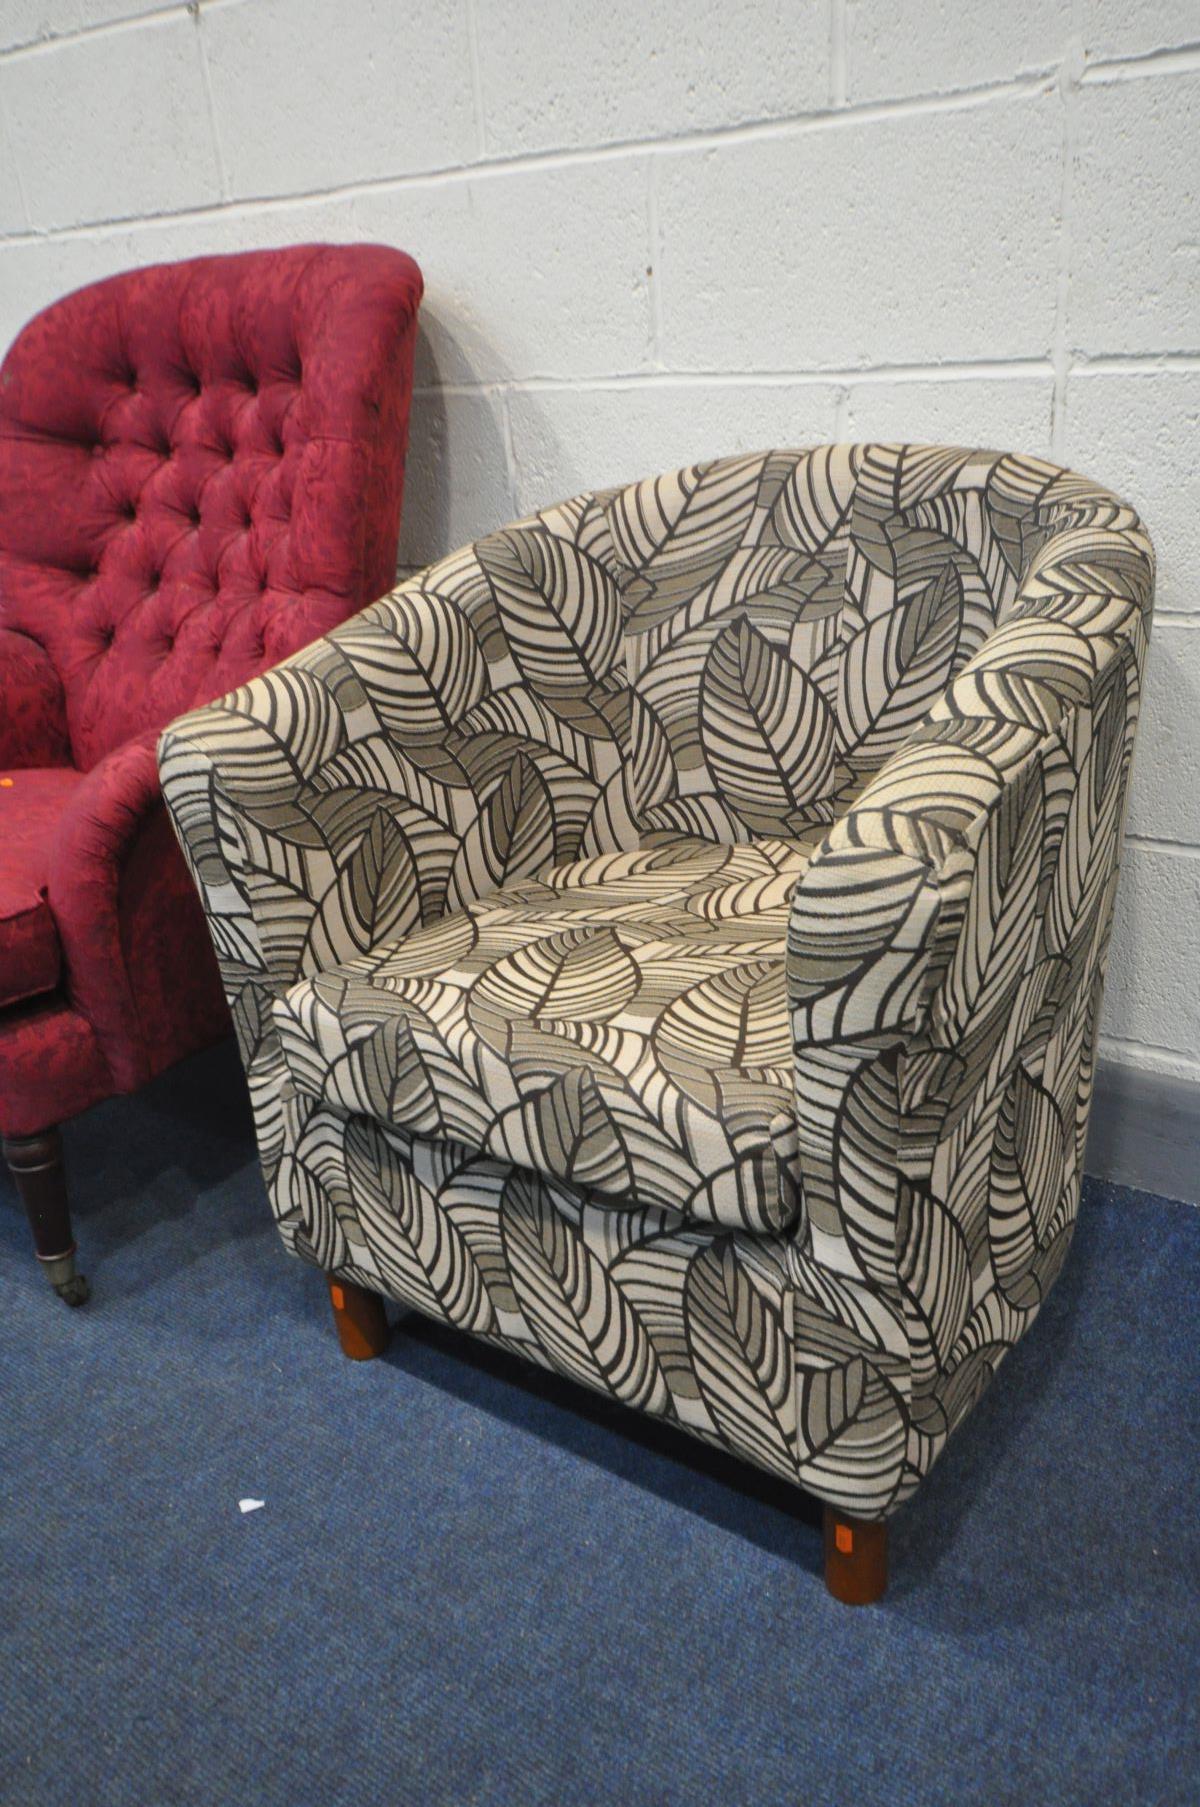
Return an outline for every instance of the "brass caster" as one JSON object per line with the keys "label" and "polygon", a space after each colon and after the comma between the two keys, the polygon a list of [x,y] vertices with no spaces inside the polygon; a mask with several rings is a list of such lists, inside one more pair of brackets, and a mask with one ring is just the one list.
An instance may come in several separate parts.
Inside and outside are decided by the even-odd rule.
{"label": "brass caster", "polygon": [[74,1308],[83,1305],[90,1296],[90,1286],[85,1276],[76,1272],[74,1250],[65,1255],[41,1260],[41,1265],[50,1283],[57,1294],[67,1305]]}

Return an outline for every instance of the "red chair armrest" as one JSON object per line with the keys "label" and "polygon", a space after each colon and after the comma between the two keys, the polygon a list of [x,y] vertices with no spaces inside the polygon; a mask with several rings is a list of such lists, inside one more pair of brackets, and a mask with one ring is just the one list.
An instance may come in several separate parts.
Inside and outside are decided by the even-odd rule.
{"label": "red chair armrest", "polygon": [[58,674],[46,651],[30,636],[0,627],[0,768],[23,768],[72,764],[66,721],[64,694]]}
{"label": "red chair armrest", "polygon": [[120,915],[122,870],[129,852],[152,812],[162,807],[155,755],[155,735],[151,733],[123,744],[92,768],[74,794],[59,823],[50,858],[49,899],[62,943],[68,990],[73,1006],[91,1021],[119,1084],[139,1083],[143,1039],[122,943]]}

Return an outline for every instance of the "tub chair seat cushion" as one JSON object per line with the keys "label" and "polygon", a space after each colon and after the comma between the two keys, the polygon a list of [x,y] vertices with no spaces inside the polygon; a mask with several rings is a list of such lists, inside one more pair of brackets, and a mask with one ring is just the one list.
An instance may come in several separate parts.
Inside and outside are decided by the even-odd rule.
{"label": "tub chair seat cushion", "polygon": [[800,1208],[793,1055],[784,981],[790,893],[807,864],[812,841],[770,838],[733,846],[659,834],[640,851],[598,855],[520,883],[291,987],[273,1008],[293,1086],[353,1114],[458,1144],[586,1190],[596,1203],[661,1207],[693,1221],[764,1233],[786,1229]]}

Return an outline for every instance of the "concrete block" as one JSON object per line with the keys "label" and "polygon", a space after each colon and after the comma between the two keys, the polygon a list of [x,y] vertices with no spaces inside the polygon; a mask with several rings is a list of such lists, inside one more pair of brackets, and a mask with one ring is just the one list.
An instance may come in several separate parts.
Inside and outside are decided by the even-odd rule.
{"label": "concrete block", "polygon": [[1200,117],[1200,73],[1178,73],[1107,82],[1083,82],[1076,100],[1078,119],[1073,181],[1068,329],[1071,345],[1091,353],[1200,349],[1200,156],[1197,152],[1197,122]]}
{"label": "concrete block", "polygon": [[1200,41],[1200,17],[1195,0],[1082,0],[1080,11],[1085,50],[1089,58],[1119,59],[1140,56],[1156,50],[1194,45]]}
{"label": "concrete block", "polygon": [[1053,389],[1052,374],[1049,369],[1042,376],[905,379],[864,378],[849,386],[844,437],[853,440],[903,440],[988,447],[1049,456]]}
{"label": "concrete block", "polygon": [[546,391],[513,391],[509,401],[518,508],[522,513],[583,490],[630,481],[707,458],[775,446],[799,446],[832,440],[835,429],[836,389],[821,383],[708,384],[696,383]]}
{"label": "concrete block", "polygon": [[1200,464],[1195,451],[1200,439],[1200,372],[1167,366],[1131,373],[1073,371],[1068,380],[1066,415],[1066,461],[1127,497],[1144,516],[1158,553],[1157,608],[1200,614]]}
{"label": "concrete block", "polygon": [[6,0],[0,11],[0,52],[44,41],[79,29],[83,22],[83,0]]}
{"label": "concrete block", "polygon": [[0,63],[0,97],[33,225],[42,229],[170,211],[218,200],[220,185],[194,20],[183,12],[146,21],[133,29],[76,38]]}
{"label": "concrete block", "polygon": [[64,31],[77,30],[81,22],[81,0],[8,0],[0,10],[0,52],[61,35]]}
{"label": "concrete block", "polygon": [[10,136],[2,109],[0,109],[0,236],[19,233],[27,229],[28,223],[17,176],[15,160],[12,153]]}
{"label": "concrete block", "polygon": [[[164,0],[75,0],[74,9],[79,15],[80,28],[94,27],[132,19],[163,8]],[[41,0],[44,11],[45,0]]]}
{"label": "concrete block", "polygon": [[397,6],[390,0],[255,0],[255,4],[206,8],[200,16],[223,152],[234,196],[297,194],[368,180],[461,164],[474,156],[477,143],[471,84],[466,0],[427,0],[420,6]]}
{"label": "concrete block", "polygon": [[86,29],[131,19],[162,8],[163,0],[3,0],[0,10],[0,51],[42,42]]}
{"label": "concrete block", "polygon": [[524,0],[491,0],[476,10],[487,149],[491,155],[670,136],[823,108],[828,98],[829,24],[825,0],[691,0],[684,13],[674,0],[612,0],[600,7],[591,0],[557,0],[551,24],[547,14]]}
{"label": "concrete block", "polygon": [[1102,1027],[1107,1035],[1142,1043],[1194,1061],[1200,1046],[1200,988],[1193,979],[1200,970],[1200,857],[1188,852],[1170,853],[1127,843],[1123,852]]}
{"label": "concrete block", "polygon": [[449,551],[512,520],[518,512],[509,481],[501,396],[496,392],[465,395],[433,391],[414,394],[398,565],[404,569],[422,567]]}
{"label": "concrete block", "polygon": [[[1133,769],[1128,827],[1132,833],[1200,848],[1200,784],[1195,779],[1200,762],[1200,629],[1188,623],[1159,619],[1152,628],[1146,688]],[[1200,1059],[1200,1043],[1194,1051]]]}
{"label": "concrete block", "polygon": [[421,381],[478,383],[541,376],[562,377],[622,374],[650,367],[650,319],[644,158],[630,157],[544,169],[509,169],[478,177],[446,179],[357,195],[352,209],[361,235],[400,245],[418,259],[429,278],[425,307],[430,337],[423,353]]}
{"label": "concrete block", "polygon": [[[19,243],[0,243],[0,356],[5,353],[18,332],[31,317],[52,301],[92,278],[99,240],[50,239],[43,241],[25,240]],[[97,274],[108,273],[102,265]]]}
{"label": "concrete block", "polygon": [[855,102],[940,92],[1003,81],[1049,68],[1060,59],[1071,31],[1070,9],[1056,0],[901,0],[846,0],[845,27],[848,101]]}
{"label": "concrete block", "polygon": [[659,155],[658,202],[664,357],[676,368],[792,370],[1046,354],[1052,344],[1055,310],[1061,126],[1055,98],[1041,96],[788,133],[713,149]]}

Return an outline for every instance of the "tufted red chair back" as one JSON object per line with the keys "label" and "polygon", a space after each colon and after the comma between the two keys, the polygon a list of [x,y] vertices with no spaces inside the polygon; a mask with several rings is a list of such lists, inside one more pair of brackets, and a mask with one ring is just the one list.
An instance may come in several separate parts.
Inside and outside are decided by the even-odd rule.
{"label": "tufted red chair back", "polygon": [[304,246],[148,267],[86,287],[47,308],[21,332],[0,368],[0,622],[43,645],[62,680],[73,760],[86,771],[112,749],[271,666],[391,586],[401,497],[420,273],[411,259],[386,246]]}

